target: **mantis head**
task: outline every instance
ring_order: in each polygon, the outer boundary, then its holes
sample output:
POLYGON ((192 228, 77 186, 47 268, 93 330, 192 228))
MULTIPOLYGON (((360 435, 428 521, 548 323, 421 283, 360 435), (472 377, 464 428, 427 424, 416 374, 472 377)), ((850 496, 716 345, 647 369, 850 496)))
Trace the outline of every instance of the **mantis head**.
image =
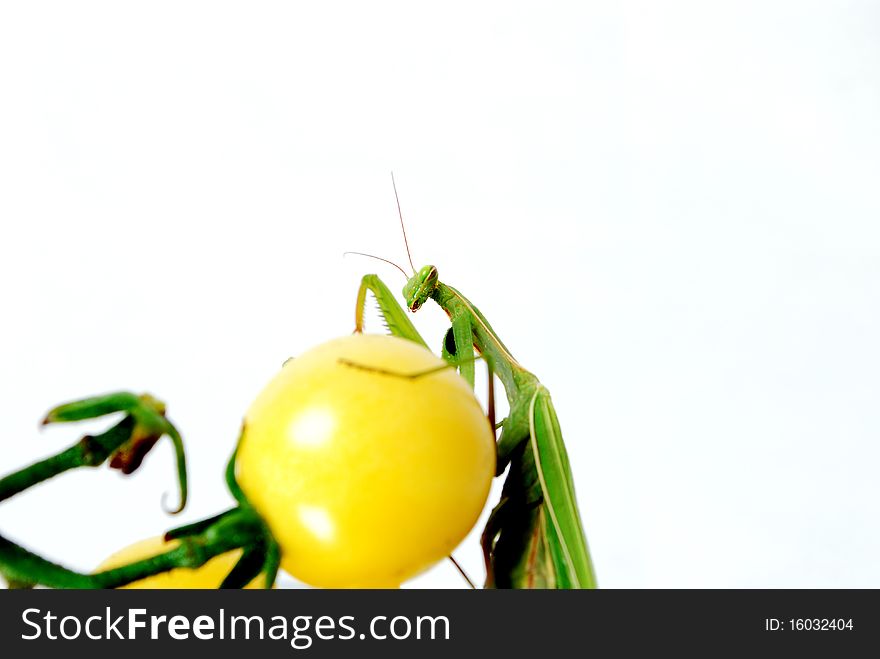
POLYGON ((436 267, 431 265, 423 267, 408 280, 403 290, 403 296, 410 311, 414 312, 418 310, 427 299, 431 297, 438 284, 438 273, 436 267))

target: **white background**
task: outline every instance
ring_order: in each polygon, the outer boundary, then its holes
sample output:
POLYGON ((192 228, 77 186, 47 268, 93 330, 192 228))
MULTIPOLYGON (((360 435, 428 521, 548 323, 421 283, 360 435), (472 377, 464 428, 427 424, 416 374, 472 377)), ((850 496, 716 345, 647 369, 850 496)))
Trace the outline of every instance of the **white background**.
MULTIPOLYGON (((880 193, 880 12, 875 2, 754 2, 427 3, 7 2, 0 8, 0 408, 2 412, 2 473, 68 446, 82 428, 36 429, 39 418, 54 403, 109 390, 151 391, 166 401, 190 448, 192 500, 182 519, 169 520, 160 510, 160 493, 173 490, 171 450, 163 445, 130 480, 105 470, 69 474, 0 507, 2 532, 70 565, 88 570, 118 546, 221 509, 229 501, 220 476, 246 407, 285 358, 352 329, 356 287, 362 273, 379 272, 396 292, 404 283, 400 273, 380 263, 341 257, 344 250, 368 251, 405 263, 388 171, 395 170, 416 265, 429 263, 481 308, 510 348, 552 391, 569 449, 600 584, 606 587, 880 587, 880 486, 877 481, 880 380, 880 193)), ((414 318, 434 346, 440 344, 445 316, 433 305, 414 318)), ((453 568, 443 564, 410 585, 461 587, 453 568)), ((457 552, 472 573, 481 575, 480 551, 473 537, 457 552)))

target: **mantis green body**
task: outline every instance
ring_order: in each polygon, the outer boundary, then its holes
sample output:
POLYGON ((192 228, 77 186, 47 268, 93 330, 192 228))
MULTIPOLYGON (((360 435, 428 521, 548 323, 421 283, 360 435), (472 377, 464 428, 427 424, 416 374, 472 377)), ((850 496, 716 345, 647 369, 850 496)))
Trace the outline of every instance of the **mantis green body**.
MULTIPOLYGON (((500 501, 491 514, 482 536, 482 544, 487 570, 487 587, 512 588, 596 588, 596 581, 577 505, 569 463, 555 411, 547 389, 513 357, 481 312, 455 288, 440 282, 435 266, 424 266, 409 279, 403 290, 407 308, 414 313, 429 299, 433 299, 449 316, 451 325, 443 344, 442 357, 457 366, 462 376, 473 388, 475 372, 473 349, 477 349, 489 366, 490 384, 495 373, 504 386, 509 404, 509 413, 502 423, 502 431, 498 443, 498 476, 510 464, 500 501)), ((373 292, 390 333, 428 347, 387 286, 375 275, 365 275, 362 280, 357 299, 355 332, 363 331, 366 293, 373 292)))

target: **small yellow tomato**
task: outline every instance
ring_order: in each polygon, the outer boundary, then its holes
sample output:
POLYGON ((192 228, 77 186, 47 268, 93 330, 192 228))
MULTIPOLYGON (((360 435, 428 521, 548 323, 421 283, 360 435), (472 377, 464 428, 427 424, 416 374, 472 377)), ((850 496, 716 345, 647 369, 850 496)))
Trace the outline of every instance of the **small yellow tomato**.
POLYGON ((327 342, 288 362, 256 399, 247 413, 237 461, 238 479, 243 491, 268 524, 282 549, 282 567, 301 581, 319 587, 395 587, 448 555, 471 530, 484 506, 495 469, 495 441, 485 415, 468 384, 450 367, 414 379, 400 376, 442 367, 444 363, 428 350, 412 342, 389 336, 356 334, 327 342))
MULTIPOLYGON (((122 589, 217 589, 236 564, 243 551, 239 549, 216 556, 198 568, 178 568, 127 584, 122 589)), ((133 544, 111 555, 99 566, 98 571, 107 570, 169 551, 179 544, 177 540, 166 541, 161 537, 154 537, 133 544)), ((263 574, 249 584, 246 588, 262 588, 266 580, 263 574)))

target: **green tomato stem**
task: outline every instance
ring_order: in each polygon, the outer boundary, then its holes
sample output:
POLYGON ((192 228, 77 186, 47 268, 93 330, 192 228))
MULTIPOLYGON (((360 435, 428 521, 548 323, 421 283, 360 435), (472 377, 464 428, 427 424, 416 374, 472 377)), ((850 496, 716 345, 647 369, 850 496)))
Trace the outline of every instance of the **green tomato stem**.
POLYGON ((55 455, 40 461, 0 479, 0 501, 7 499, 37 484, 71 469, 87 466, 94 467, 101 465, 130 438, 135 427, 135 420, 130 416, 126 416, 123 420, 102 434, 94 436, 86 436, 69 448, 55 455))
POLYGON ((138 580, 177 568, 198 568, 214 557, 237 548, 254 546, 264 542, 266 530, 262 521, 252 509, 244 507, 229 512, 201 533, 181 538, 178 546, 164 553, 115 568, 92 574, 80 573, 50 561, 28 550, 0 535, 0 570, 10 582, 45 585, 51 588, 85 589, 104 588, 116 588, 138 580))

